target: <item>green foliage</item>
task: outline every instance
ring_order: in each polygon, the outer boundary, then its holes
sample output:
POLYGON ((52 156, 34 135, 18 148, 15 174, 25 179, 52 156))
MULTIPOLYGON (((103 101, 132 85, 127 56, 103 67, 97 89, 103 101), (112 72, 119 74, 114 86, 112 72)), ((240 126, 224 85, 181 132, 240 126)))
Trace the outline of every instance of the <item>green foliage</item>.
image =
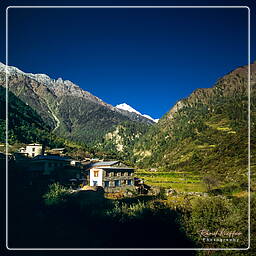
POLYGON ((115 126, 106 134, 101 142, 94 147, 96 151, 103 150, 110 153, 115 154, 115 156, 124 161, 128 161, 129 166, 130 165, 129 158, 130 160, 133 154, 133 146, 138 142, 140 137, 144 135, 149 128, 149 125, 147 124, 131 121, 125 121, 115 126), (118 150, 119 145, 122 149, 123 150, 118 150))
POLYGON ((64 96, 59 99, 59 105, 55 107, 55 113, 58 117, 60 121, 60 126, 55 132, 66 138, 75 142, 79 141, 84 143, 98 151, 101 150, 111 153, 117 153, 115 145, 111 140, 106 140, 105 137, 106 134, 115 130, 117 126, 121 126, 124 128, 120 130, 120 134, 125 141, 124 145, 130 145, 132 142, 130 134, 139 133, 149 127, 149 125, 133 121, 128 117, 107 107, 93 102, 93 101, 83 99, 71 96, 64 96))
MULTIPOLYGON (((246 72, 239 74, 231 73, 218 81, 214 87, 209 89, 198 89, 187 98, 179 103, 183 106, 172 110, 168 113, 155 125, 148 130, 145 135, 141 137, 135 145, 131 159, 139 168, 148 168, 154 167, 163 170, 170 171, 168 170, 191 171, 199 174, 203 177, 212 177, 224 184, 228 182, 238 182, 243 179, 247 172, 248 158, 248 109, 247 86, 247 79, 246 72)), ((255 127, 256 99, 255 87, 253 87, 251 93, 251 152, 255 154, 255 138, 256 131, 255 127)))
POLYGON ((219 183, 219 182, 216 178, 216 177, 208 175, 208 176, 203 177, 203 181, 206 186, 208 192, 210 192, 213 188, 214 187, 218 185, 219 183))
POLYGON ((58 183, 54 183, 49 185, 49 190, 43 197, 45 200, 46 205, 58 205, 63 203, 66 202, 67 199, 70 194, 70 191, 66 188, 58 183))
POLYGON ((121 222, 126 222, 129 220, 137 218, 141 218, 146 208, 146 206, 144 202, 138 202, 130 205, 116 201, 114 202, 113 203, 113 208, 108 210, 106 210, 106 216, 110 216, 108 217, 114 218, 121 222))
MULTIPOLYGON (((191 201, 191 208, 187 208, 187 212, 182 216, 181 221, 183 228, 189 237, 198 244, 198 247, 205 247, 240 248, 246 248, 248 243, 247 237, 248 231, 247 215, 248 213, 248 203, 246 198, 238 198, 228 199, 222 196, 213 196, 205 198, 197 198, 191 201), (214 234, 209 236, 210 237, 204 235, 204 231, 207 231, 209 233, 220 232, 223 230, 230 232, 237 232, 242 233, 237 237, 239 241, 234 243, 229 241, 222 242, 208 242, 203 240, 203 238, 215 238, 214 234)), ((216 239, 217 238, 231 238, 226 235, 217 235, 216 239)))
MULTIPOLYGON (((64 140, 56 137, 57 136, 50 133, 50 127, 46 125, 38 114, 31 108, 19 99, 12 93, 8 91, 8 133, 9 143, 12 144, 20 142, 25 143, 39 142, 49 146, 58 146, 63 145, 64 140)), ((5 122, 6 115, 5 111, 6 93, 6 89, 0 86, 0 104, 1 108, 0 117, 0 138, 1 142, 5 142, 5 128, 6 120, 5 122)))

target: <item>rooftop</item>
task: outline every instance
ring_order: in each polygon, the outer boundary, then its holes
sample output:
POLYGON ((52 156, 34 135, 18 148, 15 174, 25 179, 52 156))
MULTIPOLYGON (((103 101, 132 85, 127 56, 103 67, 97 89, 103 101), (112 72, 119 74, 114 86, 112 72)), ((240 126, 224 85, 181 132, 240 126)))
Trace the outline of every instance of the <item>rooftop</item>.
POLYGON ((70 161, 71 159, 67 157, 63 157, 55 155, 39 155, 35 157, 34 156, 33 160, 51 160, 66 161, 70 161))
POLYGON ((136 168, 123 167, 119 166, 121 167, 101 167, 101 169, 110 170, 133 170, 136 168))
POLYGON ((116 164, 120 162, 118 161, 109 161, 103 162, 105 161, 101 162, 97 162, 92 164, 91 167, 100 166, 111 166, 116 164))

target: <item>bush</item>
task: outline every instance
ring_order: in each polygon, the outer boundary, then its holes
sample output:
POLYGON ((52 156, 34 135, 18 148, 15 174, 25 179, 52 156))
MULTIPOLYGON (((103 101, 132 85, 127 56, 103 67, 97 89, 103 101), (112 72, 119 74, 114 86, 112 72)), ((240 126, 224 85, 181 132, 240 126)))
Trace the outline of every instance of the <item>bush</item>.
POLYGON ((66 188, 58 183, 54 183, 49 185, 49 190, 43 197, 45 200, 46 205, 55 205, 66 202, 67 198, 70 193, 70 191, 66 188))
MULTIPOLYGON (((247 203, 247 199, 242 198, 236 199, 228 199, 222 196, 213 196, 206 198, 199 198, 195 199, 192 203, 192 207, 191 211, 182 217, 182 223, 184 230, 190 238, 194 241, 198 242, 199 247, 209 247, 238 248, 243 248, 247 247, 247 210, 248 206, 247 203), (229 232, 239 232, 242 234, 237 237, 233 237, 239 239, 239 242, 221 242, 223 243, 216 242, 212 242, 208 243, 202 240, 203 237, 201 231, 204 230, 211 233, 223 230, 229 232)), ((216 237, 228 238, 222 235, 216 237)), ((211 238, 215 238, 214 235, 208 237, 211 238)))

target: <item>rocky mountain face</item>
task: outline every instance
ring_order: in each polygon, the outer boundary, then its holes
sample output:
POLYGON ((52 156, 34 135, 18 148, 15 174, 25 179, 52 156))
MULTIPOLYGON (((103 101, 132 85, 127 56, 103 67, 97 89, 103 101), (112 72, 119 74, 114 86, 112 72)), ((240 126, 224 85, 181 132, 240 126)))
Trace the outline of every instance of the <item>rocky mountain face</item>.
MULTIPOLYGON (((236 69, 217 81, 213 88, 199 89, 195 90, 188 98, 178 101, 172 109, 161 118, 157 124, 150 128, 148 132, 140 138, 133 151, 134 154, 133 161, 143 167, 157 167, 164 170, 185 170, 204 173, 232 181, 236 176, 236 179, 246 180, 246 176, 248 161, 248 66, 244 66, 236 69)), ((250 65, 251 72, 250 83, 251 135, 251 153, 255 155, 255 145, 256 95, 256 63, 250 65)))
MULTIPOLYGON (((48 126, 58 135, 72 140, 82 142, 88 144, 94 144, 103 140, 105 135, 123 122, 129 122, 135 126, 143 126, 152 124, 152 121, 145 117, 140 117, 133 115, 129 115, 116 108, 111 105, 104 102, 101 99, 82 89, 71 81, 59 79, 55 80, 44 74, 36 74, 26 73, 14 67, 7 67, 8 85, 9 90, 25 103, 35 110, 45 123, 48 126)), ((0 63, 0 85, 4 87, 6 83, 6 66, 0 63)))

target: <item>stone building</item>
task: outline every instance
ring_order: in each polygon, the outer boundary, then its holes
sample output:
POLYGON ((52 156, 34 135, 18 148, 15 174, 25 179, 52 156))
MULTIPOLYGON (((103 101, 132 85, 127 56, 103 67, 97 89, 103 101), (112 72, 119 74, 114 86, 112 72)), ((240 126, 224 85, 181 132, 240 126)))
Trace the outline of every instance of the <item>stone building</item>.
POLYGON ((25 153, 29 156, 27 157, 34 157, 39 155, 43 155, 43 146, 40 144, 33 143, 28 145, 27 144, 25 151, 24 148, 22 148, 20 149, 20 153, 25 153))
POLYGON ((108 162, 99 162, 91 164, 89 168, 90 173, 89 175, 90 179, 90 183, 89 181, 90 186, 99 186, 103 187, 106 192, 111 192, 114 190, 120 190, 124 189, 131 188, 134 186, 134 168, 130 168, 126 166, 118 161, 110 161, 108 162))
POLYGON ((50 156, 38 155, 30 161, 30 166, 29 170, 33 172, 38 172, 45 175, 49 175, 59 168, 63 168, 67 166, 70 166, 70 161, 72 160, 66 157, 54 156, 50 156))

